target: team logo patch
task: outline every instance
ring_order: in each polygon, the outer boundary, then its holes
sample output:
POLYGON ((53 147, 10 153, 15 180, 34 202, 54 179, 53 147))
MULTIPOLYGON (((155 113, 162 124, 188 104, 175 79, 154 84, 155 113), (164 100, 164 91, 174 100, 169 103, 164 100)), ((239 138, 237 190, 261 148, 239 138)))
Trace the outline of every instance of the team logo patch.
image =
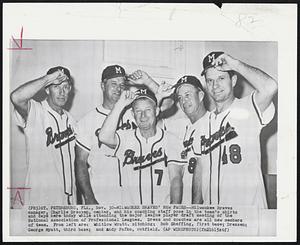
POLYGON ((215 62, 215 54, 214 53, 210 55, 208 55, 208 62, 211 64, 215 62))
POLYGON ((181 78, 181 83, 186 83, 187 81, 187 77, 185 76, 181 78))
POLYGON ((121 67, 116 66, 115 69, 116 74, 122 74, 121 67))
POLYGON ((140 94, 147 94, 147 90, 146 89, 142 89, 138 92, 140 92, 140 94))

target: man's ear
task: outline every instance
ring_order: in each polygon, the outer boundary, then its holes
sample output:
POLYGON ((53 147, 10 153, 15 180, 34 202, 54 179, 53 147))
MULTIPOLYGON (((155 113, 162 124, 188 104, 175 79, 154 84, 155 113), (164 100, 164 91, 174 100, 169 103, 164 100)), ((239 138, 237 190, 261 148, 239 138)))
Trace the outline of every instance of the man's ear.
POLYGON ((49 95, 49 88, 48 86, 45 90, 46 94, 49 95))
POLYGON ((158 116, 160 112, 160 108, 158 107, 156 107, 156 118, 158 116))
POLYGON ((199 91, 198 95, 200 103, 201 102, 202 102, 204 98, 205 95, 203 91, 199 91))
POLYGON ((235 75, 237 74, 233 75, 231 79, 232 81, 232 85, 234 88, 237 82, 237 75, 235 75))
POLYGON ((105 86, 104 87, 105 83, 104 85, 105 81, 105 80, 103 81, 101 81, 101 88, 104 92, 105 86))

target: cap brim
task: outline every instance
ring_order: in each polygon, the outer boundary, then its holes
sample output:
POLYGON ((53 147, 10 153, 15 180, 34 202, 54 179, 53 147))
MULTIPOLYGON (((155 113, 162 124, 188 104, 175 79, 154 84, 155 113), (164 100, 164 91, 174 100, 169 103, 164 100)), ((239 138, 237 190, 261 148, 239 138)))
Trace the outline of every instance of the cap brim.
POLYGON ((126 75, 120 74, 115 74, 115 75, 108 77, 107 77, 102 80, 104 80, 107 79, 105 80, 119 77, 124 77, 125 79, 126 75))
POLYGON ((44 87, 47 88, 52 85, 59 85, 63 83, 64 82, 68 82, 71 86, 72 84, 71 80, 72 79, 68 78, 64 80, 59 83, 55 84, 52 84, 52 83, 44 87))
POLYGON ((201 76, 205 75, 205 74, 207 70, 208 69, 213 67, 217 67, 212 65, 211 65, 209 66, 208 66, 202 71, 201 76))
POLYGON ((156 101, 152 98, 150 96, 144 95, 139 95, 138 97, 137 95, 137 99, 136 97, 133 102, 134 102, 139 99, 143 98, 147 98, 151 100, 157 105, 157 101, 156 101))

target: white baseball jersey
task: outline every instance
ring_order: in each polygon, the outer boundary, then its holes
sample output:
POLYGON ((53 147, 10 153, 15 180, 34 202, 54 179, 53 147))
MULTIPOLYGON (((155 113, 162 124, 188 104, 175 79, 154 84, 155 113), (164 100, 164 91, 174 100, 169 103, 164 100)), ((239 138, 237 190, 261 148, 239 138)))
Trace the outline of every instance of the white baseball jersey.
POLYGON ((193 144, 193 137, 195 130, 198 126, 201 120, 208 116, 208 111, 203 117, 193 124, 191 122, 188 118, 184 117, 185 118, 180 118, 173 120, 164 120, 165 129, 170 133, 176 135, 180 139, 181 143, 181 147, 180 151, 182 160, 188 160, 184 166, 183 185, 183 191, 182 204, 192 204, 192 182, 194 169, 196 165, 196 157, 194 153, 193 144))
POLYGON ((170 134, 157 126, 157 132, 154 136, 147 139, 142 136, 139 129, 120 132, 119 130, 117 133, 118 143, 116 149, 116 155, 120 161, 123 172, 124 193, 127 197, 126 204, 170 204, 170 182, 168 170, 168 164, 184 164, 185 161, 180 160, 180 142, 174 135, 170 134))
MULTIPOLYGON (((118 160, 114 155, 114 150, 108 147, 99 141, 97 136, 101 128, 103 123, 110 111, 100 106, 99 106, 86 114, 78 123, 76 129, 76 145, 89 153, 88 159, 90 179, 91 184, 95 197, 99 204, 118 204, 123 203, 122 198, 121 185, 122 187, 122 176, 120 164, 118 160)), ((121 117, 118 128, 120 131, 136 128, 136 125, 130 111, 126 111, 123 117, 121 117)))
POLYGON ((26 145, 28 169, 26 179, 26 187, 31 189, 25 191, 25 203, 31 205, 61 205, 76 204, 76 196, 74 172, 74 152, 75 138, 74 131, 75 121, 71 115, 66 111, 61 115, 51 109, 46 100, 40 103, 30 99, 28 116, 26 122, 16 110, 14 114, 18 125, 23 128, 26 138, 26 145))
POLYGON ((211 112, 207 120, 202 122, 195 133, 193 147, 200 157, 203 170, 202 192, 205 204, 236 205, 253 205, 262 208, 267 208, 266 197, 261 167, 260 133, 262 128, 272 120, 275 110, 273 103, 262 113, 260 111, 255 101, 254 91, 252 94, 241 99, 236 98, 228 109, 218 114, 211 112))

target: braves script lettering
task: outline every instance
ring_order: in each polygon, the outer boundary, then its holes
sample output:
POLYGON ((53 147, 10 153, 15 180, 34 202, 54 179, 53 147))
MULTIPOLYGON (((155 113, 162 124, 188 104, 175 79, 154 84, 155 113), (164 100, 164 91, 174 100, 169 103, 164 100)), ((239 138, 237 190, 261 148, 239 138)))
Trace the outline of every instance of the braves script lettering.
POLYGON ((217 131, 209 137, 207 139, 203 134, 201 137, 201 153, 203 154, 207 154, 212 151, 221 144, 226 141, 228 141, 238 136, 238 135, 232 126, 227 122, 226 126, 223 126, 217 131))
POLYGON ((55 145, 55 148, 61 147, 62 145, 66 144, 71 141, 75 139, 75 138, 74 134, 73 136, 69 138, 73 133, 73 131, 71 127, 71 125, 69 125, 66 130, 63 131, 58 133, 53 133, 53 131, 52 127, 48 127, 45 132, 46 132, 47 137, 46 146, 50 146, 48 145, 53 144, 56 142, 58 142, 59 143, 55 145), (63 141, 63 140, 67 138, 67 140, 63 141))
POLYGON ((119 129, 124 130, 135 129, 138 127, 134 124, 136 123, 131 122, 131 124, 129 120, 125 121, 127 122, 120 123, 120 125, 118 125, 117 130, 121 130, 119 129))
POLYGON ((195 138, 191 136, 187 141, 186 139, 183 143, 183 145, 184 147, 186 149, 181 152, 181 157, 182 159, 186 159, 187 158, 187 154, 191 149, 194 139, 195 138))
POLYGON ((194 137, 190 137, 189 139, 183 142, 184 147, 186 148, 192 145, 194 140, 194 137))
POLYGON ((145 155, 137 156, 135 156, 136 152, 130 149, 127 149, 124 154, 125 158, 123 164, 123 168, 125 165, 129 165, 133 164, 133 165, 137 164, 141 164, 146 162, 146 161, 150 162, 149 161, 151 162, 147 164, 134 167, 134 170, 137 170, 142 169, 148 167, 157 163, 165 160, 165 157, 159 158, 159 157, 163 156, 162 146, 159 149, 145 155))

